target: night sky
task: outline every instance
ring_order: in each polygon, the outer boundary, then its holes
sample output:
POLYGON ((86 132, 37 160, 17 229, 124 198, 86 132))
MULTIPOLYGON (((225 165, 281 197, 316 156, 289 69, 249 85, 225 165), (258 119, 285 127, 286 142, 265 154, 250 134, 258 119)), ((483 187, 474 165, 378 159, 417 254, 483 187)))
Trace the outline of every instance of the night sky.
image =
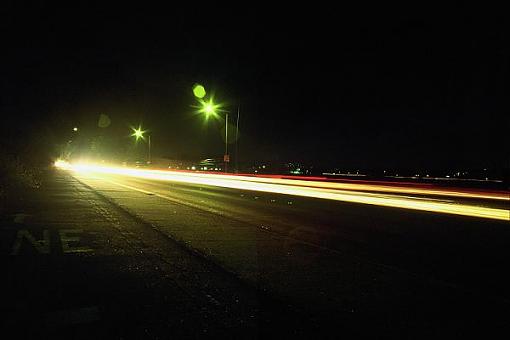
POLYGON ((142 2, 138 7, 70 4, 66 7, 39 2, 33 5, 7 6, 2 11, 1 99, 3 152, 30 152, 51 159, 55 144, 66 139, 72 126, 79 126, 82 134, 105 134, 129 144, 130 126, 142 125, 151 131, 155 155, 172 158, 199 159, 220 156, 223 151, 220 122, 206 122, 190 107, 196 103, 191 90, 194 83, 200 82, 234 113, 237 103, 241 104, 239 149, 241 161, 300 161, 322 166, 373 168, 399 167, 417 168, 506 167, 509 160, 506 141, 510 124, 508 113, 509 39, 502 17, 468 13, 462 10, 435 16, 413 13, 398 15, 354 13, 340 9, 287 9, 250 8, 247 4, 230 10, 212 11, 206 8, 145 8, 142 2), (103 130, 96 126, 100 113, 109 115, 113 124, 103 130))

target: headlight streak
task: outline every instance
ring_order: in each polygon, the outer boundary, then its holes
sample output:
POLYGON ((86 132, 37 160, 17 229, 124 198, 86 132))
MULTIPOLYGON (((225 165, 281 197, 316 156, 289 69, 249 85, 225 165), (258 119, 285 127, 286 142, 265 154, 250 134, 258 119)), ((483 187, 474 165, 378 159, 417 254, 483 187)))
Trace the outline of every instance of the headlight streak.
MULTIPOLYGON (((349 184, 270 178, 264 178, 245 176, 210 174, 198 173, 176 172, 160 170, 137 169, 84 163, 72 164, 61 161, 56 161, 55 166, 62 169, 69 170, 82 174, 105 174, 126 176, 140 178, 167 181, 223 187, 228 188, 290 195, 380 206, 434 212, 509 221, 510 217, 510 210, 455 203, 445 200, 431 199, 424 197, 413 197, 388 194, 388 192, 406 194, 423 194, 442 195, 431 189, 421 189, 394 187, 383 187, 386 194, 374 193, 374 191, 382 191, 381 185, 349 184), (360 190, 365 190, 373 192, 360 192, 360 190), (356 185, 356 190, 352 189, 356 185)), ((466 193, 447 191, 443 196, 450 196, 468 198, 502 199, 498 196, 466 193)))
MULTIPOLYGON (((164 171, 173 173, 177 175, 182 174, 188 176, 212 178, 230 179, 254 182, 270 183, 297 186, 345 190, 352 191, 363 191, 408 194, 441 196, 480 199, 505 200, 510 201, 509 193, 479 192, 474 192, 460 189, 456 191, 434 188, 427 189, 423 188, 414 188, 399 186, 395 186, 354 183, 340 183, 293 179, 288 179, 268 177, 261 177, 237 175, 211 174, 207 173, 191 173, 164 171)), ((155 172, 160 170, 151 170, 155 172)))

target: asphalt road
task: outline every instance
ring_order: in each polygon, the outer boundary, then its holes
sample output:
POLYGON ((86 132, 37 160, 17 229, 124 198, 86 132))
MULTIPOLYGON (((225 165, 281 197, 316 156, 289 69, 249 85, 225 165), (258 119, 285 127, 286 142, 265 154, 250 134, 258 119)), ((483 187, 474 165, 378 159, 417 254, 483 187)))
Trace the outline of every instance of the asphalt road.
POLYGON ((193 184, 143 179, 114 175, 58 171, 49 173, 43 192, 32 196, 33 203, 24 202, 2 222, 4 234, 2 243, 10 287, 18 293, 7 297, 16 307, 9 325, 19 325, 19 316, 36 306, 45 321, 29 318, 33 324, 53 332, 59 331, 57 324, 78 334, 79 325, 97 324, 97 334, 158 336, 172 334, 199 337, 208 333, 248 337, 285 335, 295 337, 354 335, 383 337, 442 338, 462 338, 476 334, 485 336, 509 334, 510 299, 508 278, 510 233, 508 222, 386 207, 193 184), (33 274, 42 281, 43 291, 57 294, 58 299, 32 292, 29 298, 22 293, 34 287, 33 274), (59 313, 71 310, 86 320, 57 323, 59 313), (45 249, 44 229, 58 246, 55 251, 45 249), (31 242, 26 233, 34 235, 31 242))

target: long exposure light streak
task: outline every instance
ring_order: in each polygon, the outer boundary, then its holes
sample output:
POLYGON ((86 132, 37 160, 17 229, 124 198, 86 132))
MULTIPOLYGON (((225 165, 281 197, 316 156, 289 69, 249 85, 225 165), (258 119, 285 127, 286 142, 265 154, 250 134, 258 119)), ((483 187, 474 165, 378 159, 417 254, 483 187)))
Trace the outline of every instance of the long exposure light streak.
MULTIPOLYGON (((59 168, 76 172, 85 175, 90 174, 95 176, 102 174, 124 176, 156 180, 215 186, 237 189, 333 200, 347 202, 424 211, 510 221, 510 210, 478 206, 424 197, 410 197, 409 194, 431 194, 429 189, 421 189, 394 187, 384 188, 385 194, 376 192, 382 190, 379 185, 334 183, 271 178, 263 178, 247 176, 225 175, 168 171, 143 169, 82 163, 73 164, 61 161, 56 161, 55 165, 59 168)), ((443 196, 451 196, 467 198, 502 199, 500 195, 489 195, 464 193, 449 191, 443 196)), ((439 196, 435 190, 435 196, 439 196)))

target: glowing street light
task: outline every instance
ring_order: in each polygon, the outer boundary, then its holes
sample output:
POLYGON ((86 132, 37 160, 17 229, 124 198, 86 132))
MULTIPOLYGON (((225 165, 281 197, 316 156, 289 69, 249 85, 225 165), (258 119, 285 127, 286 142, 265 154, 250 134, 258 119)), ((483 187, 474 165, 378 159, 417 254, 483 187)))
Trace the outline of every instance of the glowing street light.
POLYGON ((204 112, 209 115, 215 113, 215 109, 213 104, 209 103, 206 103, 204 106, 204 112))
POLYGON ((220 110, 221 105, 213 103, 213 98, 210 98, 209 101, 200 100, 201 107, 199 108, 199 112, 205 114, 206 118, 208 118, 211 116, 218 116, 218 111, 225 112, 225 152, 224 156, 225 172, 227 172, 228 164, 229 160, 228 149, 228 117, 229 111, 224 110, 220 110))
POLYGON ((78 130, 77 126, 76 128, 75 126, 73 129, 74 132, 77 132, 78 130))
POLYGON ((132 127, 133 133, 130 135, 133 136, 136 138, 136 142, 137 141, 141 138, 142 140, 146 139, 144 137, 144 133, 147 131, 143 131, 141 128, 141 126, 139 126, 138 129, 132 127))
MULTIPOLYGON (((144 134, 148 131, 146 130, 142 130, 140 124, 139 126, 136 130, 136 128, 132 128, 133 132, 131 135, 131 136, 135 137, 136 142, 137 141, 140 139, 145 140, 144 134)), ((148 138, 148 163, 151 163, 151 136, 149 133, 148 138)))
MULTIPOLYGON (((225 113, 225 151, 224 156, 225 172, 227 172, 228 166, 230 159, 228 152, 228 127, 229 111, 222 109, 222 105, 214 103, 212 95, 207 101, 202 98, 206 95, 205 90, 203 86, 199 84, 195 84, 193 88, 193 93, 198 99, 200 106, 193 106, 198 108, 198 113, 204 114, 207 120, 210 116, 217 117, 220 112, 225 113)), ((236 170, 237 168, 237 156, 238 154, 237 143, 239 131, 239 109, 240 105, 238 105, 237 112, 236 134, 235 138, 236 142, 236 170)))
POLYGON ((207 101, 207 102, 202 100, 200 101, 201 107, 199 108, 199 112, 205 114, 207 119, 211 116, 217 116, 217 111, 220 107, 220 105, 214 103, 212 98, 207 101))

